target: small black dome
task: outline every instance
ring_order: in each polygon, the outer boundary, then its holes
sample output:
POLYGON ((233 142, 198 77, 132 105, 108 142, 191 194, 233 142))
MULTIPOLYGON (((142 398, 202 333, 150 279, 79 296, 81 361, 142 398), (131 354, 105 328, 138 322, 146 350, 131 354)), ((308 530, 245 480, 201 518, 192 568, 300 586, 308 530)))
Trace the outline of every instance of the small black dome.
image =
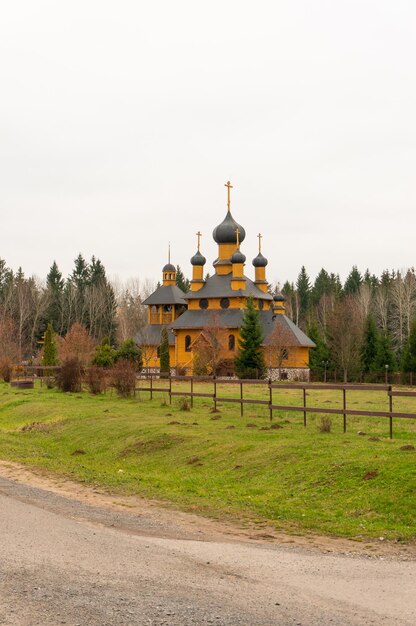
POLYGON ((246 259, 245 255, 238 249, 232 256, 231 258, 231 262, 234 263, 245 263, 246 259))
POLYGON ((174 265, 170 263, 167 263, 163 268, 162 272, 176 272, 176 269, 174 265))
POLYGON ((268 263, 268 260, 259 252, 257 256, 254 258, 252 262, 254 267, 266 267, 268 263))
POLYGON ((275 302, 279 301, 284 302, 285 300, 285 298, 283 294, 279 292, 273 295, 273 299, 275 302))
POLYGON ((205 265, 206 261, 206 258, 201 254, 199 250, 195 253, 195 254, 190 260, 191 264, 194 266, 201 266, 205 265))
POLYGON ((217 244, 233 243, 237 243, 236 230, 238 227, 239 231, 239 242, 242 242, 245 238, 245 232, 244 228, 237 223, 232 216, 228 209, 225 219, 214 229, 213 233, 213 237, 217 244))

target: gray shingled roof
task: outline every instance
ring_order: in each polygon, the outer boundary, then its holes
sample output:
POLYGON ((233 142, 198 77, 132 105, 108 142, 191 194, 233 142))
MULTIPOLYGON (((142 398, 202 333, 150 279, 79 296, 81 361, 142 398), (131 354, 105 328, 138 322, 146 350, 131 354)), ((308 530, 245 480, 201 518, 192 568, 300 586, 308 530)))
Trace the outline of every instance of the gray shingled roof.
POLYGON ((168 285, 164 286, 162 285, 155 290, 143 303, 145 305, 152 305, 175 304, 186 305, 184 298, 185 294, 180 288, 175 285, 168 285))
MULTIPOLYGON (((148 324, 136 335, 135 340, 138 345, 160 346, 161 341, 161 332, 163 328, 163 325, 157 324, 152 325, 148 324)), ((168 337, 169 345, 175 345, 175 337, 172 331, 168 327, 168 337)))
POLYGON ((264 344, 267 345, 269 343, 271 334, 276 325, 277 324, 281 325, 283 333, 282 336, 282 341, 283 343, 287 334, 287 340, 291 342, 288 345, 316 348, 316 344, 299 328, 284 314, 277 314, 273 320, 273 311, 260 312, 260 316, 264 337, 264 344))
POLYGON ((210 298, 235 297, 246 297, 253 296, 253 297, 271 301, 273 299, 271 295, 260 290, 249 278, 245 277, 246 285, 246 290, 232 290, 231 285, 232 273, 225 275, 220 275, 216 274, 210 277, 202 288, 196 292, 191 291, 184 295, 186 300, 193 299, 210 298))
MULTIPOLYGON (((185 312, 168 327, 175 330, 180 329, 190 329, 201 328, 211 325, 215 319, 218 319, 218 323, 225 328, 236 329, 241 327, 244 311, 240 309, 228 309, 226 310, 215 310, 215 316, 213 316, 213 310, 189 310, 185 312)), ((264 338, 264 344, 267 345, 271 334, 277 323, 282 325, 283 331, 287 337, 288 345, 292 346, 315 347, 315 344, 288 318, 283 314, 276 315, 273 320, 273 312, 270 310, 259 312, 260 320, 264 338)))

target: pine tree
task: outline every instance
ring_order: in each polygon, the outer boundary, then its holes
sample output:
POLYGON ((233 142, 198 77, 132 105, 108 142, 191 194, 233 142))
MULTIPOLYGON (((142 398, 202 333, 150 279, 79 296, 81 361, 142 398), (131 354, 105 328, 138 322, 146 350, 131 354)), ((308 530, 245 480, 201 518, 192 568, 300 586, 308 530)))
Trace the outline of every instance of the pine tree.
POLYGON ((74 283, 76 287, 82 291, 84 291, 89 282, 90 274, 90 269, 87 263, 81 254, 79 254, 74 263, 75 263, 74 269, 69 279, 74 283))
POLYGON ((342 291, 342 285, 340 279, 339 274, 330 273, 331 292, 337 297, 341 296, 342 291))
POLYGON ((184 275, 179 265, 178 265, 176 269, 176 283, 179 288, 185 293, 189 292, 190 286, 190 281, 184 275))
POLYGON ((328 368, 330 355, 328 346, 316 322, 317 321, 312 321, 308 324, 306 333, 311 340, 316 344, 315 348, 311 350, 309 364, 310 369, 314 371, 322 371, 328 368))
POLYGON ((169 348, 168 331, 166 326, 163 326, 161 333, 160 356, 160 373, 170 373, 170 359, 169 348))
POLYGON ((299 274, 297 279, 296 286, 297 291, 299 300, 299 317, 300 321, 304 321, 306 317, 309 308, 311 293, 311 286, 309 277, 306 271, 305 266, 302 266, 299 274))
POLYGON ((6 262, 2 259, 0 259, 0 302, 2 301, 5 293, 8 289, 13 283, 13 279, 14 279, 12 270, 11 270, 6 266, 6 262))
POLYGON ((379 341, 379 334, 373 317, 370 313, 367 317, 365 324, 363 340, 361 350, 361 363, 362 371, 366 373, 374 370, 379 341))
POLYGON ((59 270, 57 263, 54 261, 50 269, 46 279, 49 303, 46 315, 47 320, 49 320, 55 332, 60 332, 62 329, 62 309, 63 305, 64 283, 61 272, 59 270))
POLYGON ((344 293, 347 295, 356 293, 359 289, 363 280, 361 274, 356 266, 354 265, 351 271, 346 280, 344 287, 344 293))
POLYGON ((49 323, 45 332, 44 338, 43 355, 43 365, 48 366, 53 366, 57 365, 57 348, 56 344, 55 335, 51 323, 49 323))
POLYGON ((314 304, 318 304, 320 302, 322 295, 329 295, 332 291, 332 287, 330 275, 328 273, 323 267, 319 273, 315 280, 312 290, 311 295, 311 299, 314 304))
POLYGON ((116 353, 114 349, 111 347, 108 336, 105 336, 101 342, 99 346, 97 346, 95 356, 93 360, 93 364, 102 367, 111 367, 114 363, 116 353))
POLYGON ((260 323, 259 312, 255 309, 253 299, 248 297, 246 309, 244 311, 243 319, 240 331, 239 349, 235 361, 236 372, 239 378, 264 378, 266 370, 264 356, 261 347, 263 339, 260 323))
POLYGON ((402 363, 402 370, 406 372, 416 372, 416 319, 411 324, 410 333, 403 352, 402 363))
POLYGON ((396 361, 395 355, 392 349, 389 335, 386 333, 380 333, 378 338, 376 356, 374 361, 372 371, 377 372, 381 372, 385 370, 388 365, 388 371, 395 371, 397 366, 396 361))
POLYGON ((373 274, 371 274, 368 268, 367 268, 364 274, 363 282, 367 284, 373 289, 379 285, 379 281, 377 277, 373 274))
POLYGON ((131 361, 135 363, 139 371, 143 368, 142 356, 142 352, 133 339, 127 339, 122 342, 118 350, 116 351, 115 360, 119 360, 122 359, 131 361))
POLYGON ((88 270, 88 283, 91 285, 100 285, 107 282, 106 274, 104 266, 100 260, 95 258, 95 256, 92 256, 90 264, 88 270))

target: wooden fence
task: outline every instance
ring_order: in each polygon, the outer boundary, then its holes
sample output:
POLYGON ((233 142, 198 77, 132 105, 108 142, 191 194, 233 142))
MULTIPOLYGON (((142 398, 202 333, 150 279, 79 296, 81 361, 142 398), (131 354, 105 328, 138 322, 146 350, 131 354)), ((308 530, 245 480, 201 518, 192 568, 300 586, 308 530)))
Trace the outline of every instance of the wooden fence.
POLYGON ((272 380, 224 379, 214 377, 178 376, 164 378, 147 375, 145 379, 138 379, 147 386, 139 384, 135 391, 144 392, 149 392, 151 400, 154 393, 161 392, 168 394, 170 404, 174 396, 190 397, 191 406, 193 406, 193 399, 197 397, 212 399, 214 409, 217 410, 217 403, 234 403, 240 405, 240 415, 244 416, 244 405, 249 404, 267 406, 270 420, 273 420, 273 411, 294 411, 303 413, 303 421, 305 428, 307 425, 307 415, 311 413, 341 415, 343 419, 343 432, 347 431, 347 416, 382 417, 389 418, 389 437, 393 437, 393 418, 399 418, 416 419, 416 413, 411 413, 400 411, 394 411, 393 402, 394 397, 416 397, 416 391, 395 391, 391 385, 375 385, 288 383, 273 382, 272 380), (382 411, 375 411, 363 409, 353 409, 347 407, 347 391, 364 391, 385 392, 388 410, 382 411), (342 391, 342 408, 307 406, 307 390, 342 391), (277 390, 300 390, 302 399, 297 405, 283 404, 274 403, 273 392, 277 390), (266 399, 256 399, 244 397, 244 388, 251 385, 263 386, 266 399), (218 395, 218 385, 236 385, 239 389, 239 397, 229 397, 218 395), (212 392, 194 392, 195 383, 212 383, 212 392), (189 390, 175 390, 175 382, 185 382, 189 382, 189 390), (166 381, 167 385, 161 386, 162 379, 166 381))
MULTIPOLYGON (((173 397, 189 397, 192 406, 195 397, 212 399, 214 409, 217 410, 217 403, 232 403, 240 405, 240 415, 244 416, 244 405, 262 405, 267 407, 270 420, 273 420, 273 411, 299 412, 303 413, 303 421, 305 428, 307 424, 307 415, 312 413, 319 414, 341 415, 343 419, 343 432, 347 431, 347 416, 380 417, 389 419, 389 437, 393 437, 393 419, 399 418, 416 419, 416 413, 410 413, 398 410, 394 412, 394 398, 405 397, 411 397, 416 398, 416 391, 402 390, 394 390, 391 384, 342 384, 320 383, 289 383, 275 382, 271 380, 227 379, 212 377, 182 376, 169 376, 165 378, 157 374, 147 374, 138 378, 139 384, 135 390, 141 392, 149 392, 151 400, 154 393, 162 392, 168 394, 170 404, 173 397), (386 394, 387 411, 374 411, 363 409, 348 409, 347 396, 348 391, 367 391, 382 392, 386 394), (342 408, 308 406, 307 399, 307 392, 315 390, 338 391, 342 393, 342 408), (298 390, 302 392, 300 402, 296 405, 274 403, 273 390, 298 390), (244 397, 244 388, 255 385, 264 387, 264 399, 257 399, 244 397), (236 386, 239 391, 238 397, 230 397, 218 395, 218 385, 227 385, 236 386), (195 391, 196 383, 208 383, 212 385, 212 392, 205 392, 195 391), (176 382, 189 382, 189 390, 178 390, 175 386, 176 382), (160 384, 165 381, 165 387, 160 384)), ((60 367, 32 366, 18 367, 15 376, 23 379, 36 378, 41 380, 56 375, 60 367)))

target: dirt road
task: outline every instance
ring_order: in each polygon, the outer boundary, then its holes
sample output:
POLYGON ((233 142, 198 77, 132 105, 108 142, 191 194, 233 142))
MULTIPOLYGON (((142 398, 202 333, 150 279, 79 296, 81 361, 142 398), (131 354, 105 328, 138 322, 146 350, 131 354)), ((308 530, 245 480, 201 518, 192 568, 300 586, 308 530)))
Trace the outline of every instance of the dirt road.
POLYGON ((3 463, 0 467, 0 625, 39 626, 66 624, 72 626, 197 625, 238 626, 303 625, 335 626, 368 624, 407 625, 416 624, 416 563, 411 553, 390 554, 388 550, 371 556, 351 553, 348 542, 323 541, 308 546, 261 539, 258 533, 250 540, 250 533, 156 506, 136 499, 136 503, 67 484, 48 483, 48 479, 28 481, 31 473, 3 463))

